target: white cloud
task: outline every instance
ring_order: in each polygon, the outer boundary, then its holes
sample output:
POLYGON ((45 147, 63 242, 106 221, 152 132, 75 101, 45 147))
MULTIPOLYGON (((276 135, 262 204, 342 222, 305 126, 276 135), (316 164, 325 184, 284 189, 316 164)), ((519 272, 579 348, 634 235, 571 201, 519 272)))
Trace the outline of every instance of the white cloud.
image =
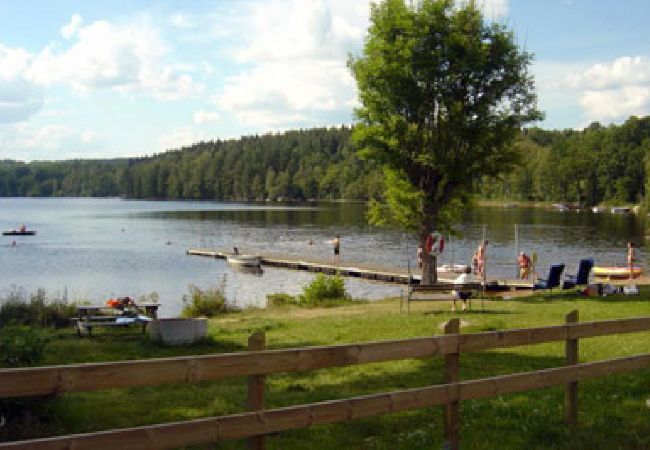
POLYGON ((62 35, 65 39, 69 39, 73 37, 79 30, 83 22, 82 17, 78 14, 74 14, 68 23, 62 27, 60 31, 62 35))
POLYGON ((213 111, 209 111, 199 110, 194 113, 193 118, 193 122, 198 125, 212 122, 216 122, 221 119, 221 115, 217 112, 213 111))
MULTIPOLYGON (((43 126, 37 126, 27 123, 20 123, 13 125, 6 125, 0 128, 0 149, 11 149, 15 153, 11 157, 26 161, 39 159, 40 160, 74 158, 85 158, 94 157, 93 152, 102 144, 91 131, 85 130, 81 131, 69 126, 48 124, 43 126)), ((0 158, 4 156, 0 154, 0 158)))
POLYGON ((236 75, 228 77, 222 91, 215 99, 216 105, 232 114, 244 125, 270 128, 324 124, 332 113, 348 113, 356 96, 355 83, 346 65, 348 52, 356 53, 360 51, 368 24, 369 3, 334 0, 303 1, 299 0, 273 0, 248 5, 248 9, 239 23, 241 27, 235 34, 242 37, 230 51, 230 56, 236 61, 246 65, 244 70, 236 75))
POLYGON ((645 115, 650 114, 650 58, 642 56, 622 57, 611 62, 595 64, 584 70, 570 74, 566 79, 567 89, 577 90, 580 94, 579 104, 583 109, 585 116, 583 122, 588 123, 592 121, 611 122, 619 122, 631 115, 645 115))
POLYGON ((200 93, 203 88, 188 75, 163 62, 168 50, 161 39, 157 29, 144 21, 122 24, 114 24, 107 21, 95 21, 85 26, 81 25, 81 16, 76 21, 74 15, 70 23, 64 27, 69 34, 72 44, 67 48, 62 49, 57 45, 51 44, 35 56, 26 72, 26 76, 36 83, 46 86, 66 84, 81 92, 87 92, 96 89, 113 89, 119 92, 140 93, 148 93, 157 99, 170 100, 188 97, 200 93))
POLYGON ((172 149, 177 149, 182 147, 191 145, 197 142, 207 140, 207 136, 203 133, 188 127, 178 129, 174 130, 169 133, 162 135, 159 139, 159 149, 162 151, 172 149))
POLYGON ((242 45, 234 49, 234 57, 241 62, 254 62, 285 61, 293 59, 345 59, 348 52, 360 49, 368 23, 369 3, 360 1, 322 0, 309 1, 295 0, 274 0, 252 4, 243 23, 248 23, 248 29, 243 30, 244 41, 242 45))
POLYGON ((14 49, 6 47, 0 44, 0 124, 5 123, 19 122, 26 120, 40 109, 43 103, 42 94, 38 87, 23 77, 23 73, 30 61, 31 57, 24 49, 18 48, 14 49))
POLYGON ((255 116, 257 125, 279 125, 275 119, 265 121, 264 118, 271 119, 274 112, 280 117, 303 119, 313 114, 340 109, 348 109, 350 102, 355 96, 355 88, 354 81, 344 62, 311 60, 295 62, 289 64, 275 63, 267 63, 229 79, 223 92, 217 99, 217 104, 223 109, 234 112, 239 119, 249 125, 250 118, 255 116))
POLYGON ((480 0, 479 5, 485 15, 488 19, 497 20, 506 16, 509 11, 509 7, 508 0, 480 0))
POLYGON ((174 27, 184 29, 194 28, 196 25, 195 21, 187 14, 182 12, 177 11, 171 14, 168 19, 169 23, 174 27))

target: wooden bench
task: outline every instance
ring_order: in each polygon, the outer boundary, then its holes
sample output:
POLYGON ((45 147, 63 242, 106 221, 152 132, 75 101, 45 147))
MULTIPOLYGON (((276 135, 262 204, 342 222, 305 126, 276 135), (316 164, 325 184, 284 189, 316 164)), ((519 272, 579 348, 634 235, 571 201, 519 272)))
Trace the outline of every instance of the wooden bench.
MULTIPOLYGON (((469 292, 468 302, 471 310, 471 299, 483 290, 483 285, 479 282, 472 282, 460 284, 448 283, 426 284, 428 285, 417 284, 409 285, 406 298, 407 312, 410 312, 410 303, 413 301, 452 301, 458 298, 456 292, 469 292)), ((402 304, 400 304, 400 311, 402 311, 402 304)))
POLYGON ((133 304, 124 310, 113 308, 106 306, 82 305, 77 307, 77 317, 73 319, 79 336, 91 336, 93 327, 127 327, 133 325, 138 325, 142 326, 142 333, 145 332, 149 320, 142 320, 140 317, 145 316, 149 319, 153 319, 157 318, 157 311, 160 305, 153 303, 144 303, 140 304, 133 304))

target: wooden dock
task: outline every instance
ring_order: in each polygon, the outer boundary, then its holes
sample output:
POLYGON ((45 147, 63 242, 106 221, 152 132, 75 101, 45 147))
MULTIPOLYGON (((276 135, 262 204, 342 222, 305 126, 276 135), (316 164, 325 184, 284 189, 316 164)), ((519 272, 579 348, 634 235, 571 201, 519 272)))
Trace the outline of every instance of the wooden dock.
MULTIPOLYGON (((410 274, 403 268, 387 268, 356 264, 352 265, 341 264, 337 265, 320 260, 305 258, 300 260, 284 255, 261 255, 261 264, 265 266, 330 274, 338 274, 342 276, 358 278, 390 283, 405 284, 420 284, 420 274, 410 274)), ((513 280, 493 279, 486 283, 486 289, 496 291, 501 290, 532 289, 533 283, 519 280, 513 280)), ((187 255, 210 257, 220 259, 225 259, 234 253, 220 250, 200 249, 191 249, 186 251, 187 255)), ((439 274, 439 283, 452 283, 457 276, 456 274, 439 274)), ((240 253, 249 254, 256 253, 244 250, 240 253)))

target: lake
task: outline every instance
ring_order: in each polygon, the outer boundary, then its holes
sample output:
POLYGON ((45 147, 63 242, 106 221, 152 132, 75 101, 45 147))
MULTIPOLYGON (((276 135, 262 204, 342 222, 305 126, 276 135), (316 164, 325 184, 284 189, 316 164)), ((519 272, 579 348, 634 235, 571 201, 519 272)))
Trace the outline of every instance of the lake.
MULTIPOLYGON (((230 268, 225 261, 185 255, 188 248, 249 248, 264 252, 331 259, 331 246, 327 241, 337 234, 341 235, 341 263, 366 263, 389 267, 413 265, 417 246, 414 237, 398 231, 369 227, 365 221, 365 206, 360 203, 321 203, 317 205, 295 205, 178 201, 144 201, 113 199, 0 198, 0 228, 4 230, 24 225, 38 231, 35 237, 2 237, 0 244, 0 298, 21 289, 28 293, 44 287, 49 297, 102 302, 109 297, 129 295, 135 297, 156 292, 162 304, 161 316, 175 316, 181 311, 183 294, 187 294, 189 284, 204 288, 223 285, 229 302, 242 306, 264 306, 266 294, 277 292, 297 293, 314 277, 312 273, 265 268, 262 276, 241 273, 230 268)), ((519 231, 519 248, 529 253, 536 252, 539 258, 538 269, 543 273, 551 262, 565 262, 569 272, 574 272, 579 257, 595 257, 597 265, 625 265, 625 243, 630 239, 638 246, 642 266, 645 261, 645 224, 638 216, 550 211, 532 208, 477 207, 467 213, 459 229, 462 237, 450 239, 442 262, 467 262, 484 234, 490 242, 488 249, 488 276, 513 278, 515 274, 515 223, 519 231)), ((354 297, 373 299, 399 295, 402 288, 398 286, 346 278, 346 287, 354 297)))

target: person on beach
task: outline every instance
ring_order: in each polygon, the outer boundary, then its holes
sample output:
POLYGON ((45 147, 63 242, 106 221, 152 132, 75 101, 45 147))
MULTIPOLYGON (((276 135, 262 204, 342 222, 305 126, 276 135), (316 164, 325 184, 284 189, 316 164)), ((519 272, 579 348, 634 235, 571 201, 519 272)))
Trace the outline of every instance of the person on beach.
MULTIPOLYGON (((453 291, 454 297, 452 303, 451 310, 456 312, 456 301, 460 299, 462 303, 461 307, 462 311, 467 310, 468 305, 468 301, 471 295, 471 291, 463 290, 461 286, 458 287, 460 288, 453 291)), ((466 267, 465 271, 457 277, 454 281, 454 285, 463 285, 467 283, 475 282, 477 281, 472 274, 472 270, 470 267, 466 267)))
POLYGON ((636 259, 635 251, 634 246, 632 242, 628 242, 627 245, 627 263, 629 270, 629 278, 631 281, 634 277, 634 263, 636 259))
POLYGON ((333 246, 334 257, 334 261, 335 263, 339 263, 340 259, 340 235, 337 234, 335 238, 331 241, 333 246))
POLYGON ((423 249, 421 245, 419 245, 417 251, 417 264, 420 269, 423 267, 423 249))
POLYGON ((488 240, 484 240, 479 246, 476 253, 477 261, 477 274, 483 279, 485 275, 485 266, 486 248, 488 244, 488 240))
POLYGON ((531 260, 529 256, 524 252, 520 252, 517 259, 519 267, 519 275, 520 279, 524 280, 528 280, 530 274, 531 264, 531 260))

